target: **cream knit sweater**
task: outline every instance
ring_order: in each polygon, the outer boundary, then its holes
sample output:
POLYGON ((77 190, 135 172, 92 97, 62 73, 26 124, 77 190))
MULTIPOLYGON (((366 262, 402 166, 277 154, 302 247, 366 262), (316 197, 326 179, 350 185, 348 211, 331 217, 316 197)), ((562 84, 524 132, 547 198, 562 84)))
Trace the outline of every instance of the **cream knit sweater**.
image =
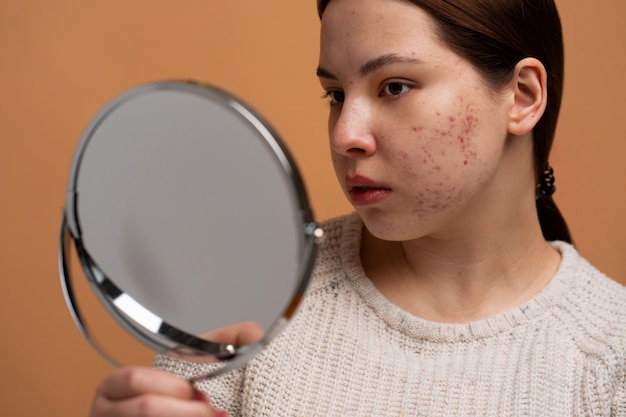
MULTIPOLYGON (((426 321, 408 314, 386 300, 363 274, 358 258, 362 223, 352 215, 324 223, 325 237, 311 284, 300 310, 286 330, 244 368, 202 383, 198 386, 207 393, 216 407, 225 409, 233 416, 267 417, 386 416, 559 416, 626 416, 626 289, 594 269, 567 243, 553 243, 562 252, 562 263, 551 283, 538 295, 527 303, 494 317, 467 324, 443 324, 426 321)), ((154 366, 185 377, 200 374, 207 365, 186 362, 159 355, 154 366)))

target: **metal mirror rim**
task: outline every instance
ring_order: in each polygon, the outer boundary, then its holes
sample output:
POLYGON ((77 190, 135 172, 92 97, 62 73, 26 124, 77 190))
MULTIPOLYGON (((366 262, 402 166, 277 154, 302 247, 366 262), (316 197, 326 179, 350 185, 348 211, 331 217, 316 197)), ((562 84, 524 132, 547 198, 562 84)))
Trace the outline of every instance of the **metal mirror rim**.
POLYGON ((63 293, 72 318, 84 337, 97 352, 115 366, 121 366, 93 337, 83 316, 74 293, 69 265, 70 246, 73 242, 85 274, 102 304, 121 326, 129 333, 144 344, 156 351, 172 350, 188 352, 190 348, 194 352, 214 354, 224 349, 230 361, 210 374, 199 376, 194 380, 200 380, 226 372, 239 366, 265 346, 289 321, 299 305, 310 278, 317 251, 317 242, 323 233, 313 219, 304 184, 293 159, 280 137, 261 116, 241 100, 230 93, 211 85, 197 81, 173 81, 154 82, 130 89, 109 102, 92 120, 82 137, 75 152, 71 167, 70 178, 59 238, 59 269, 63 293), (96 277, 98 269, 81 242, 81 230, 76 208, 77 181, 83 156, 93 134, 110 113, 127 101, 144 92, 165 89, 173 89, 202 95, 231 109, 260 134, 272 151, 289 181, 294 203, 298 206, 302 222, 302 234, 304 241, 304 251, 298 274, 298 284, 285 309, 259 341, 239 349, 209 342, 167 325, 163 327, 165 333, 151 331, 143 324, 129 318, 115 303, 116 294, 111 295, 102 285, 103 277, 96 277))

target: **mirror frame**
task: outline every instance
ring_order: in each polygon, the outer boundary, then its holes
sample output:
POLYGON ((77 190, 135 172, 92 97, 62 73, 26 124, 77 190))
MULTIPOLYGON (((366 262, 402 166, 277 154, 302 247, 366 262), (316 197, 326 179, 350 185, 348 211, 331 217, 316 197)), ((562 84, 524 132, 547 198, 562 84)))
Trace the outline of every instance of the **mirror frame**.
POLYGON ((289 321, 299 306, 309 282, 318 249, 317 244, 323 233, 314 220, 302 178, 292 157, 280 137, 262 117, 240 99, 217 87, 197 81, 174 81, 156 81, 130 89, 110 101, 93 119, 82 136, 72 161, 69 184, 60 230, 58 256, 61 285, 66 303, 74 322, 90 345, 102 356, 115 366, 121 366, 94 338, 82 313, 76 295, 69 266, 70 254, 73 246, 89 284, 104 307, 120 326, 140 342, 158 352, 170 351, 187 356, 210 356, 228 362, 211 374, 195 378, 200 380, 226 372, 241 365, 265 346, 289 321), (290 190, 301 219, 303 251, 295 288, 284 309, 260 340, 250 345, 242 346, 215 343, 174 327, 142 306, 102 272, 84 245, 76 203, 78 177, 85 151, 97 129, 110 114, 123 104, 141 94, 159 90, 173 90, 199 95, 235 113, 243 123, 249 124, 263 139, 273 153, 292 186, 290 190))

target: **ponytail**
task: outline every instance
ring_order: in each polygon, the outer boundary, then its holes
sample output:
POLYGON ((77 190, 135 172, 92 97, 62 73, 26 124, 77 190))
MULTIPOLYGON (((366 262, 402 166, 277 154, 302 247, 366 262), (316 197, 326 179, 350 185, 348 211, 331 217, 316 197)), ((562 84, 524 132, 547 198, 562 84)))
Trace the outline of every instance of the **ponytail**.
POLYGON ((569 243, 573 243, 567 224, 556 204, 551 196, 543 197, 539 195, 536 199, 536 204, 539 220, 544 238, 548 241, 560 240, 569 243))
MULTIPOLYGON (((536 203, 537 213, 544 238, 548 241, 558 240, 573 243, 568 227, 552 196, 556 192, 554 172, 552 167, 546 163, 537 175, 536 203)), ((535 158, 544 161, 548 153, 548 149, 535 146, 535 158)), ((543 166, 538 164, 535 166, 543 166)))

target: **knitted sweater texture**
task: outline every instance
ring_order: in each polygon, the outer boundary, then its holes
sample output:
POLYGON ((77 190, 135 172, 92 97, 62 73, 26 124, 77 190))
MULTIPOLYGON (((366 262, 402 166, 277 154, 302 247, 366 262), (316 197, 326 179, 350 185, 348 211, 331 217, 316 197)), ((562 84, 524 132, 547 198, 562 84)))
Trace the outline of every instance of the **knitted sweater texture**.
MULTIPOLYGON (((466 324, 445 324, 423 320, 407 313, 388 301, 364 275, 358 256, 362 224, 354 214, 329 221, 323 225, 325 235, 307 295, 292 322, 269 346, 242 368, 199 384, 199 388, 206 391, 215 406, 226 410, 233 416, 267 417, 378 416, 406 417, 411 416, 626 416, 626 289, 592 267, 570 245, 560 242, 552 243, 563 254, 560 268, 548 286, 528 302, 496 316, 466 324)), ((156 367, 186 377, 200 374, 211 365, 183 361, 160 355, 155 362, 156 367)))

